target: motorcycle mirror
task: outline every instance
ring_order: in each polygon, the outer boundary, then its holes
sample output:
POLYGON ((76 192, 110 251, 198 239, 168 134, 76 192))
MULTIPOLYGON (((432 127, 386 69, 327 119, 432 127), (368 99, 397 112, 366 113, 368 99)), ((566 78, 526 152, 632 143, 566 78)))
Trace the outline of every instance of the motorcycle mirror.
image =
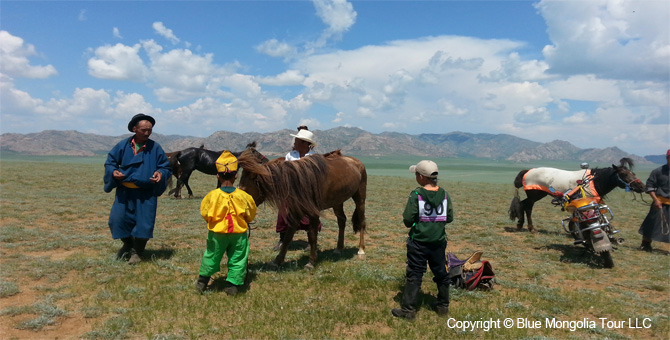
POLYGON ((580 164, 580 168, 583 169, 587 169, 589 168, 589 164, 586 162, 584 162, 580 164))

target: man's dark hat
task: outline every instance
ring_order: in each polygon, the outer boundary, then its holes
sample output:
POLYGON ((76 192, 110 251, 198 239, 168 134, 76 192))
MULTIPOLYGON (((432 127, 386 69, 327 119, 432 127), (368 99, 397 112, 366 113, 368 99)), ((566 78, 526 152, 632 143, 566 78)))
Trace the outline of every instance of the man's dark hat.
POLYGON ((146 115, 142 113, 139 113, 132 118, 128 124, 128 130, 133 133, 133 127, 136 126, 139 121, 145 120, 150 121, 153 127, 155 124, 155 120, 153 117, 146 115))

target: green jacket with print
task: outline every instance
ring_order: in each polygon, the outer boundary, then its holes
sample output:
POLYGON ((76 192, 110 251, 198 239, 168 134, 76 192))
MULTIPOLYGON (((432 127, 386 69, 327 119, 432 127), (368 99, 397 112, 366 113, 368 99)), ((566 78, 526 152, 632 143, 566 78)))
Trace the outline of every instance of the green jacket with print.
POLYGON ((409 237, 416 241, 425 242, 438 242, 446 240, 446 236, 445 225, 453 221, 453 214, 452 203, 448 193, 441 187, 436 191, 431 191, 427 190, 422 187, 418 187, 410 193, 403 215, 403 221, 406 227, 410 228, 409 237))

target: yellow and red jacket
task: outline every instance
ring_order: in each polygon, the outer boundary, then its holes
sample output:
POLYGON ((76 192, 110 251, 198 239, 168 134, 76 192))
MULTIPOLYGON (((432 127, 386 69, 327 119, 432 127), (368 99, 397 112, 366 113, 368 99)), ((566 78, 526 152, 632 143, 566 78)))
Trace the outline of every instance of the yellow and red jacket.
POLYGON ((208 193, 203 199, 201 203, 201 214, 207 223, 208 229, 214 232, 221 233, 245 233, 248 228, 248 224, 255 218, 257 207, 252 197, 242 190, 236 188, 233 192, 228 193, 219 188, 208 193))

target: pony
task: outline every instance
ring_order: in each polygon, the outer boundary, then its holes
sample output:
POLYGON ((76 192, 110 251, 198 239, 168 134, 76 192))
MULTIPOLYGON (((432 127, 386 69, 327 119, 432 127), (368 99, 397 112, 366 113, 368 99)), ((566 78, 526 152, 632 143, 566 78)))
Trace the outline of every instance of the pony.
POLYGON ((365 255, 364 235, 366 226, 365 215, 365 206, 367 182, 367 172, 362 162, 354 157, 345 156, 338 150, 325 154, 316 154, 286 163, 281 157, 263 165, 250 147, 238 157, 238 165, 243 169, 238 187, 250 194, 258 206, 266 201, 272 206, 279 209, 286 209, 289 227, 283 243, 276 258, 267 264, 277 269, 283 262, 290 243, 296 231, 299 221, 305 216, 309 217, 310 225, 307 233, 310 247, 309 263, 305 265, 305 269, 314 269, 317 258, 318 219, 322 210, 332 208, 337 220, 339 229, 336 253, 341 253, 344 246, 344 232, 347 219, 344 210, 344 202, 351 198, 356 205, 352 217, 353 231, 360 234, 358 255, 365 255))
POLYGON ((639 193, 645 192, 645 187, 632 170, 634 163, 632 159, 623 157, 620 161, 620 166, 613 165, 607 168, 588 170, 568 171, 554 168, 544 167, 523 170, 519 172, 514 181, 516 191, 509 208, 509 218, 513 221, 518 218, 517 229, 522 231, 524 223, 524 212, 527 217, 529 230, 534 233, 535 229, 531 218, 533 206, 536 202, 548 195, 561 197, 577 186, 577 181, 587 178, 591 178, 586 194, 591 197, 604 197, 617 187, 639 193), (520 200, 518 192, 522 186, 526 194, 526 199, 520 200))
MULTIPOLYGON (((216 161, 224 150, 219 151, 205 150, 204 145, 198 148, 192 147, 179 151, 167 154, 174 174, 167 183, 170 187, 172 184, 172 177, 177 178, 176 187, 168 192, 168 195, 174 195, 175 198, 181 198, 181 188, 185 185, 188 191, 189 198, 193 198, 193 193, 188 183, 190 177, 193 171, 197 170, 209 175, 217 175, 216 165, 216 161)), ((252 148, 261 162, 266 162, 269 160, 256 150, 256 142, 254 141, 247 145, 247 148, 252 148)), ((230 152, 238 158, 243 151, 234 152, 230 152)), ((217 188, 221 186, 217 178, 217 188)))

